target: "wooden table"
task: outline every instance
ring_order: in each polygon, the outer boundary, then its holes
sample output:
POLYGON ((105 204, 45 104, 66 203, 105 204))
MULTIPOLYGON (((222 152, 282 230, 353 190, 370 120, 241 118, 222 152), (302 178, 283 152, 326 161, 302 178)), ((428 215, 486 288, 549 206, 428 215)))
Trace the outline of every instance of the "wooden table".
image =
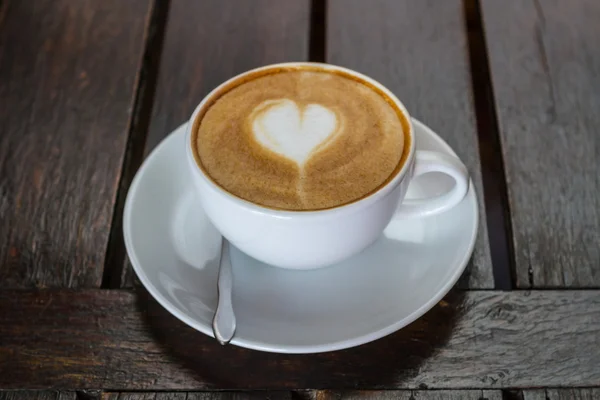
POLYGON ((324 399, 374 397, 410 399, 600 399, 600 23, 600 2, 593 0, 480 0, 148 0, 2 0, 0 8, 0 310, 0 399, 80 400, 107 399, 319 398, 324 399), (325 61, 351 67, 374 77, 397 93, 413 114, 442 135, 468 165, 481 201, 481 222, 475 253, 461 282, 438 306, 408 327, 379 341, 352 349, 317 355, 278 355, 222 346, 174 319, 137 284, 126 257, 121 231, 124 197, 138 166, 163 137, 188 118, 195 105, 218 83, 252 67, 289 60, 325 61))

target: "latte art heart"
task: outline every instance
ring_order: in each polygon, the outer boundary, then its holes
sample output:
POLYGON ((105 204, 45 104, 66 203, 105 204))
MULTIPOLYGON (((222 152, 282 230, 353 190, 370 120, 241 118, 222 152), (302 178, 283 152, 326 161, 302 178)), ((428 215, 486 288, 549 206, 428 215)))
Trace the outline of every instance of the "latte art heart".
POLYGON ((336 134, 339 122, 336 114, 328 108, 318 104, 309 104, 301 109, 294 101, 287 99, 267 100, 258 106, 251 115, 252 128, 256 139, 264 147, 278 154, 296 162, 299 166, 303 166, 317 148, 323 145, 336 134))

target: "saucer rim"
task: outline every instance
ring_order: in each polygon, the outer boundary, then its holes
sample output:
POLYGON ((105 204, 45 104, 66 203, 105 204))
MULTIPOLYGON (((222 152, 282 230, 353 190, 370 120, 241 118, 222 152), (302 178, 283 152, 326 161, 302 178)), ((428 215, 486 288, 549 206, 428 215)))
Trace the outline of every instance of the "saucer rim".
MULTIPOLYGON (((474 217, 471 232, 470 244, 464 253, 453 274, 447 281, 429 300, 405 317, 394 322, 385 327, 372 332, 349 339, 313 345, 278 345, 234 336, 230 344, 254 350, 274 353, 295 354, 313 354, 341 350, 358 346, 375 341, 393 333, 407 326, 431 310, 454 286, 464 271, 473 253, 476 242, 479 224, 479 203, 472 179, 470 178, 468 196, 473 196, 473 207, 471 211, 474 217)), ((127 194, 123 214, 123 235, 127 253, 133 268, 144 287, 162 307, 182 322, 196 330, 210 337, 215 338, 211 327, 187 316, 163 296, 147 276, 137 257, 131 238, 131 218, 133 198, 149 164, 169 147, 163 145, 181 131, 183 136, 188 122, 184 122, 164 138, 160 142, 146 159, 141 164, 131 184, 127 194)), ((447 151, 451 154, 458 157, 452 148, 436 133, 426 125, 415 118, 412 118, 416 139, 419 128, 429 134, 447 151)), ((418 143, 415 150, 419 150, 418 143)))

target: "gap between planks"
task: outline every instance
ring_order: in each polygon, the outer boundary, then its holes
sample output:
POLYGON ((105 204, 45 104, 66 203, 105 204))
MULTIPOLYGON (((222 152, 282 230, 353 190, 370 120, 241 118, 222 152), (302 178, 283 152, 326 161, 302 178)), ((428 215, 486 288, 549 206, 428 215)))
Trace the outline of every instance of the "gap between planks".
POLYGON ((516 272, 514 252, 512 245, 512 231, 505 170, 501 149, 499 128, 494 99, 494 92, 490 73, 489 62, 484 34, 480 4, 479 0, 464 0, 465 15, 468 38, 469 55, 477 128, 484 195, 483 201, 486 215, 495 289, 500 290, 511 290, 516 287, 515 280, 516 272))
POLYGON ((160 60, 167 19, 170 0, 155 0, 149 18, 144 51, 137 79, 137 90, 134 98, 122 171, 113 214, 106 254, 101 287, 103 289, 115 289, 121 287, 126 269, 126 252, 123 235, 122 224, 124 206, 128 190, 134 177, 144 158, 144 147, 148 131, 158 74, 160 60))
POLYGON ((327 0, 311 0, 310 21, 309 46, 309 61, 314 62, 326 62, 327 46, 326 40, 327 24, 327 0))

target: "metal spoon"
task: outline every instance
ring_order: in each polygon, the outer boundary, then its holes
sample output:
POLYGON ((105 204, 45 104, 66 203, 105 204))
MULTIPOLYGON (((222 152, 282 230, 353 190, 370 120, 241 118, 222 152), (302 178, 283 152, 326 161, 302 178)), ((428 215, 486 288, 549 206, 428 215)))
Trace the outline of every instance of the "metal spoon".
POLYGON ((232 294, 233 278, 232 267, 229 252, 229 242, 223 237, 222 239, 221 254, 218 279, 218 303, 212 323, 212 327, 214 335, 218 342, 222 345, 228 344, 234 336, 236 328, 236 320, 232 304, 232 294))

